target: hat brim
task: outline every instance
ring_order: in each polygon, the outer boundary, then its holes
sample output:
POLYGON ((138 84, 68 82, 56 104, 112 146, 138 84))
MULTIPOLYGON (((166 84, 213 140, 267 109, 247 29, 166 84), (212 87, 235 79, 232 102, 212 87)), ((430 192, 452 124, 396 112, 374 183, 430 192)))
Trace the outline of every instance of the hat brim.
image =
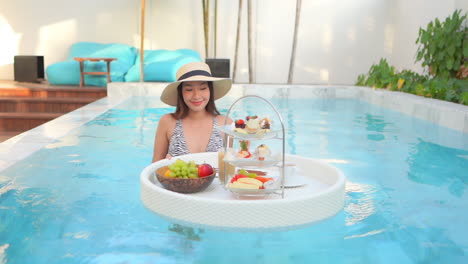
POLYGON ((177 92, 177 88, 182 82, 195 81, 209 81, 213 82, 213 86, 214 100, 220 99, 228 93, 231 88, 232 84, 231 79, 206 76, 193 76, 183 80, 174 82, 166 86, 161 95, 161 101, 169 105, 173 106, 177 106, 177 99, 178 95, 177 92))

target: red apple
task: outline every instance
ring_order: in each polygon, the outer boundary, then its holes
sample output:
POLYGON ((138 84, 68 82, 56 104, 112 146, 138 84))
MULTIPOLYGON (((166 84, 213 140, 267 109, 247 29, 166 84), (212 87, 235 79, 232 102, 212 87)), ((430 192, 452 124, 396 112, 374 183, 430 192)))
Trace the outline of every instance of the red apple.
POLYGON ((212 175, 214 172, 213 168, 210 164, 204 163, 199 165, 198 166, 198 176, 200 177, 204 177, 212 175))

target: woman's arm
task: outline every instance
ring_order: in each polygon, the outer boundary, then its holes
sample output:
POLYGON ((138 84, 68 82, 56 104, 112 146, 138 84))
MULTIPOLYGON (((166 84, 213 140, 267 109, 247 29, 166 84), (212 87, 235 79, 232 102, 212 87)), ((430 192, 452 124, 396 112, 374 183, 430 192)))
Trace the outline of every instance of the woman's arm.
POLYGON ((170 137, 174 128, 175 120, 170 114, 165 114, 167 115, 162 116, 159 122, 155 137, 154 144, 153 156, 152 163, 166 158, 168 153, 168 149, 170 137))

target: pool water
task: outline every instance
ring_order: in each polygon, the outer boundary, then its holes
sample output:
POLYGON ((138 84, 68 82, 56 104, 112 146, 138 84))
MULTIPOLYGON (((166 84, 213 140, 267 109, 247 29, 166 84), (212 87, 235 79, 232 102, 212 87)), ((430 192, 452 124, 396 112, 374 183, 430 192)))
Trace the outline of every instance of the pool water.
MULTIPOLYGON (((125 102, 0 173, 0 263, 272 263, 468 263, 468 195, 466 191, 468 180, 468 135, 353 99, 299 99, 275 98, 270 101, 281 111, 286 127, 286 152, 323 160, 342 170, 347 178, 345 208, 337 215, 321 222, 295 229, 264 232, 236 232, 181 225, 159 216, 144 207, 140 199, 140 171, 151 163, 154 135, 159 118, 174 109, 153 107, 158 98, 133 97, 125 102)), ((226 97, 219 101, 219 107, 224 114, 235 99, 226 97)), ((245 111, 253 113, 260 111, 255 104, 247 104, 245 111)))

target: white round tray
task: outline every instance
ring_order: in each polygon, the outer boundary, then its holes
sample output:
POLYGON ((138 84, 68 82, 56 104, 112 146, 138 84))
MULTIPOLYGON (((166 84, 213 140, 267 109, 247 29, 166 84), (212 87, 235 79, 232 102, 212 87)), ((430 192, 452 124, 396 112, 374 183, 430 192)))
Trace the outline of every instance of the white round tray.
POLYGON ((206 162, 218 168, 217 152, 185 155, 176 157, 171 160, 162 160, 154 163, 144 168, 140 175, 141 187, 141 198, 144 205, 159 215, 183 222, 198 225, 224 228, 247 229, 267 229, 282 228, 305 225, 328 218, 341 211, 344 205, 345 177, 340 170, 323 162, 312 159, 294 155, 286 155, 286 162, 296 164, 295 176, 285 177, 286 187, 288 182, 294 182, 298 188, 286 188, 284 198, 279 195, 273 194, 263 198, 239 197, 222 187, 217 177, 207 189, 201 192, 192 194, 183 194, 170 191, 163 188, 155 176, 155 171, 160 167, 169 165, 177 159, 188 161, 193 160, 198 164, 206 162))

